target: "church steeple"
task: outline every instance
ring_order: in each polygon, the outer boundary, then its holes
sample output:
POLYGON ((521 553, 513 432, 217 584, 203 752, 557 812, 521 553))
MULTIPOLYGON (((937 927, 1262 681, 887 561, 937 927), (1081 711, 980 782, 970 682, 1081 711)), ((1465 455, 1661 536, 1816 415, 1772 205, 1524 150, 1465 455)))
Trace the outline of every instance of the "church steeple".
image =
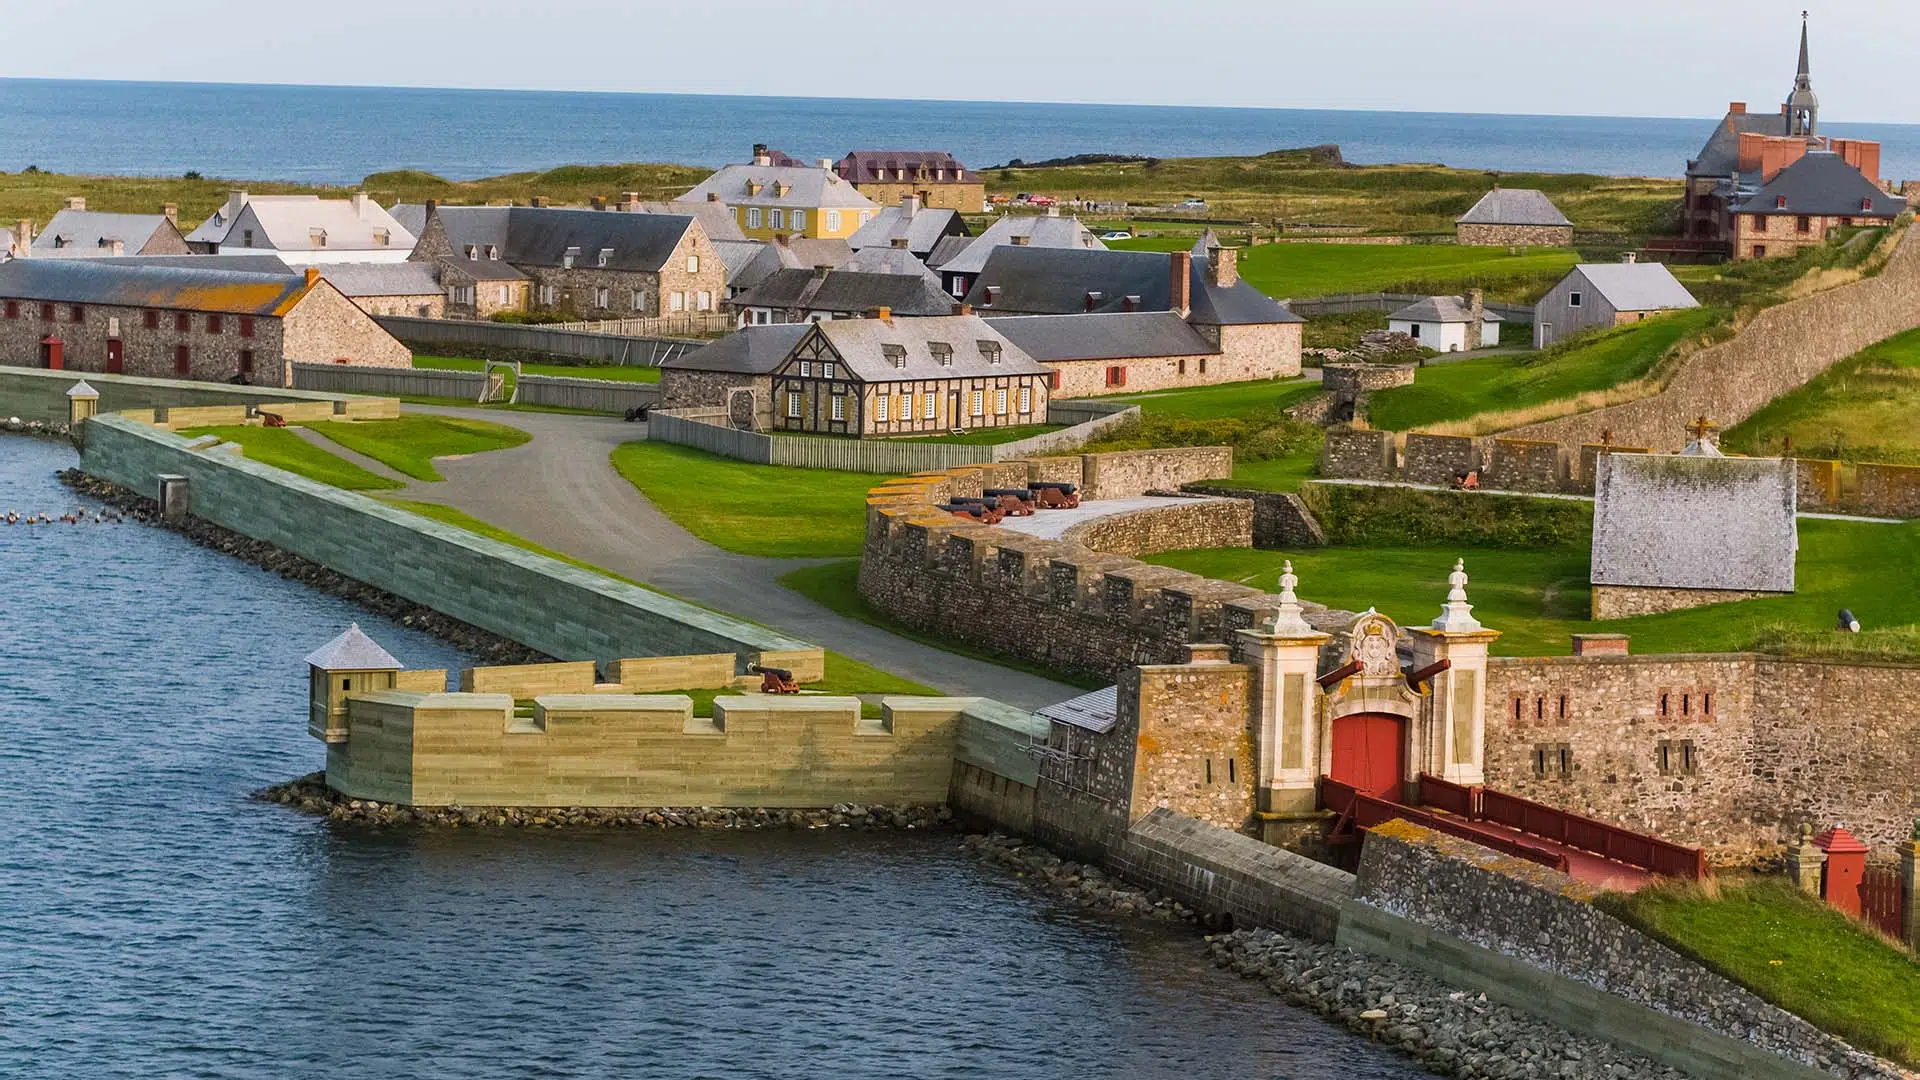
POLYGON ((1793 136, 1810 137, 1814 135, 1818 110, 1818 100, 1811 86, 1808 53, 1808 43, 1807 12, 1802 12, 1803 21, 1796 75, 1793 89, 1785 105, 1785 113, 1787 120, 1787 134, 1793 136))

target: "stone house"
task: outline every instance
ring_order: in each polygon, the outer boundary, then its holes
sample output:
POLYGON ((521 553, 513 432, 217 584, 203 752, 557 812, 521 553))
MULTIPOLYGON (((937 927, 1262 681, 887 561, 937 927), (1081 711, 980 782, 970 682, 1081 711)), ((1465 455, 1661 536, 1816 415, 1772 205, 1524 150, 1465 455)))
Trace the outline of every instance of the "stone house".
POLYGON ((291 363, 335 363, 409 368, 412 353, 310 267, 300 273, 223 268, 220 260, 194 258, 150 264, 125 260, 14 260, 0 265, 0 355, 7 363, 53 369, 278 386, 291 386, 291 363))
POLYGON ((662 408, 738 408, 731 419, 741 426, 763 431, 772 425, 772 372, 783 362, 806 333, 810 323, 751 325, 701 348, 662 363, 659 386, 662 408))
POLYGON ((1504 189, 1496 187, 1485 195, 1465 214, 1456 220, 1456 242, 1463 245, 1488 246, 1570 246, 1573 241, 1573 226, 1569 219, 1540 191, 1528 189, 1504 189))
POLYGON ((438 265, 449 318, 481 318, 503 310, 557 311, 591 319, 642 317, 717 311, 724 300, 728 271, 717 249, 694 216, 530 207, 449 207, 432 207, 411 260, 438 265))
POLYGON ((1578 264, 1535 305, 1534 347, 1541 348, 1585 330, 1628 324, 1665 311, 1699 307, 1699 303, 1663 264, 1629 261, 1610 264, 1578 264))
POLYGON ((433 318, 444 318, 446 297, 433 265, 409 261, 404 263, 340 263, 323 265, 319 269, 323 278, 369 315, 388 315, 433 318))
POLYGON ((734 220, 748 239, 770 240, 779 235, 847 239, 879 213, 879 206, 832 170, 828 159, 821 159, 816 167, 776 163, 765 145, 755 145, 752 163, 727 165, 680 197, 680 201, 704 202, 717 200, 729 207, 734 220))
POLYGON ((202 254, 275 253, 290 265, 316 265, 332 262, 405 262, 416 237, 361 191, 346 199, 324 199, 309 195, 254 196, 236 189, 225 204, 185 238, 191 251, 202 254))
POLYGON ((18 257, 47 258, 90 258, 128 256, 189 255, 189 248, 177 224, 177 205, 168 203, 156 214, 111 213, 87 210, 85 198, 70 197, 37 237, 31 236, 31 224, 23 220, 16 225, 16 245, 18 257))
POLYGON ((835 173, 877 204, 891 206, 907 198, 916 198, 928 209, 981 213, 986 204, 985 179, 965 168, 951 153, 940 151, 851 151, 832 166, 835 173))
POLYGON ((1445 353, 1498 346, 1501 317, 1484 309, 1480 294, 1476 289, 1469 297, 1451 296, 1428 297, 1388 313, 1388 331, 1406 334, 1421 346, 1445 353))
POLYGON ((940 290, 937 280, 915 262, 916 273, 868 272, 857 269, 779 269, 733 300, 743 325, 826 321, 862 317, 882 308, 905 318, 950 314, 955 303, 940 290))
MULTIPOLYGON (((1730 249, 1733 260, 1791 255, 1804 247, 1824 245, 1835 229, 1860 225, 1888 225, 1906 209, 1905 197, 1888 194, 1844 154, 1827 148, 1800 152, 1794 161, 1775 172, 1758 188, 1729 207, 1732 224, 1730 249)), ((1877 165, 1878 147, 1875 143, 1869 155, 1857 146, 1848 148, 1856 160, 1870 160, 1877 165)), ((1797 149, 1805 145, 1799 140, 1792 140, 1797 149)))

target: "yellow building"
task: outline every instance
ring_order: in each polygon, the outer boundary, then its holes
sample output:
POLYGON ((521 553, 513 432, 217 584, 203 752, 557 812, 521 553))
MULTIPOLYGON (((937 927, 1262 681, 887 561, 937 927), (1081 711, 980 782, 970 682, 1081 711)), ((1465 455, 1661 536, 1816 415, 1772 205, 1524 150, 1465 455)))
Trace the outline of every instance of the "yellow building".
POLYGON ((879 206, 832 170, 830 162, 822 158, 815 168, 797 164, 778 164, 764 146, 756 146, 753 163, 727 165, 681 197, 681 201, 704 202, 711 198, 727 205, 746 238, 767 241, 779 236, 846 240, 879 212, 879 206))
POLYGON ((984 211, 986 196, 984 178, 970 171, 946 151, 851 151, 834 165, 835 172, 876 202, 888 206, 898 205, 903 198, 918 197, 923 207, 975 214, 984 211))

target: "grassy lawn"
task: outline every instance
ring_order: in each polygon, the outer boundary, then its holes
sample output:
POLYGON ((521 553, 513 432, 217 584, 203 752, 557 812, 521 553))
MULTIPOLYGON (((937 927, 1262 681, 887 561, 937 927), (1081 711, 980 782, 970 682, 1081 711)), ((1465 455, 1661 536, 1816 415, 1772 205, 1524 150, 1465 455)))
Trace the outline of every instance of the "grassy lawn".
POLYGON ((1545 292, 1579 260, 1571 249, 1535 247, 1515 256, 1505 248, 1444 245, 1299 244, 1277 243, 1242 250, 1239 260, 1240 275, 1268 295, 1284 298, 1308 298, 1348 292, 1457 292, 1468 286, 1480 286, 1497 296, 1530 299, 1545 292))
POLYGON ((1108 685, 1105 681, 1073 678, 1053 669, 991 650, 975 648, 912 629, 872 606, 859 594, 857 584, 859 563, 856 558, 800 568, 781 576, 780 583, 839 615, 877 627, 899 636, 949 652, 1089 689, 1108 685))
POLYGON ((489 422, 453 417, 410 415, 391 420, 348 422, 317 422, 305 426, 344 447, 377 460, 410 477, 434 482, 443 479, 432 464, 432 458, 483 452, 521 445, 531 439, 524 431, 489 422))
POLYGON ((1600 905, 1772 1002, 1859 1047, 1913 1066, 1920 1065, 1920 963, 1857 923, 1783 881, 1758 879, 1738 885, 1721 884, 1715 897, 1697 887, 1664 886, 1647 889, 1629 897, 1603 896, 1600 905))
POLYGON ((1318 447, 1313 447, 1275 457, 1260 459, 1236 459, 1233 473, 1228 483, 1240 487, 1263 491, 1296 492, 1304 482, 1317 477, 1318 447))
MULTIPOLYGON (((629 382, 658 383, 660 378, 659 368, 640 365, 569 365, 527 362, 522 364, 522 373, 531 375, 629 382)), ((479 372, 484 369, 485 361, 469 358, 416 355, 413 359, 414 368, 479 372)), ((508 388, 512 386, 512 373, 507 372, 508 388)))
POLYGON ((1280 380, 1263 380, 1190 388, 1101 396, 1097 400, 1139 405, 1144 413, 1157 417, 1206 420, 1244 416, 1257 410, 1285 408, 1319 392, 1318 380, 1295 378, 1280 380))
POLYGON ((905 438, 891 441, 914 443, 942 443, 958 445, 996 445, 1011 442, 1054 431, 1062 430, 1065 425, 1041 424, 1030 424, 1009 427, 982 429, 955 435, 945 435, 905 438))
POLYGON ((610 459, 616 469, 672 520, 708 543, 742 554, 775 557, 858 556, 864 535, 866 493, 891 477, 875 474, 754 465, 671 444, 630 441, 614 450, 610 459))
POLYGON ((1322 315, 1308 318, 1303 328, 1303 348, 1326 348, 1353 349, 1367 332, 1388 329, 1388 312, 1363 310, 1322 315))
POLYGON ((1535 353, 1430 363, 1420 369, 1412 385, 1379 391, 1370 398, 1369 423, 1376 428, 1399 431, 1464 419, 1484 413, 1509 411, 1607 389, 1646 375, 1675 344, 1707 328, 1724 314, 1717 309, 1700 308, 1664 315, 1592 337, 1576 339, 1535 353))
POLYGON ((1920 330, 1883 341, 1840 363, 1799 388, 1776 399, 1724 434, 1721 444, 1729 450, 1750 454, 1780 454, 1785 439, 1791 439, 1792 452, 1800 456, 1920 465, 1920 428, 1913 420, 1920 412, 1920 330))
POLYGON ((246 457, 254 461, 288 471, 317 482, 348 490, 367 491, 394 489, 403 486, 398 482, 373 473, 307 442, 291 429, 233 425, 192 428, 179 433, 185 437, 194 438, 210 434, 241 446, 246 457))
POLYGON ((1100 439, 1081 449, 1086 452, 1118 451, 1155 446, 1230 445, 1235 450, 1235 468, 1231 483, 1264 490, 1292 491, 1314 473, 1324 434, 1317 426, 1287 420, 1282 410, 1319 392, 1318 380, 1289 378, 1150 392, 1101 398, 1141 406, 1142 422, 1110 430, 1100 439))
POLYGON ((1890 525, 1824 520, 1801 520, 1796 594, 1602 622, 1590 621, 1589 552, 1585 546, 1525 548, 1409 547, 1331 547, 1288 552, 1240 549, 1169 552, 1145 560, 1272 591, 1284 559, 1291 558, 1302 581, 1302 597, 1355 612, 1372 606, 1408 625, 1425 625, 1438 614, 1454 558, 1465 558, 1476 617, 1504 635, 1492 646, 1496 655, 1566 655, 1572 633, 1628 632, 1635 653, 1738 651, 1785 636, 1791 652, 1822 652, 1837 646, 1874 648, 1872 632, 1856 638, 1826 633, 1838 608, 1850 607, 1869 630, 1897 636, 1920 622, 1920 594, 1885 587, 1885 582, 1920 577, 1920 523, 1890 525))

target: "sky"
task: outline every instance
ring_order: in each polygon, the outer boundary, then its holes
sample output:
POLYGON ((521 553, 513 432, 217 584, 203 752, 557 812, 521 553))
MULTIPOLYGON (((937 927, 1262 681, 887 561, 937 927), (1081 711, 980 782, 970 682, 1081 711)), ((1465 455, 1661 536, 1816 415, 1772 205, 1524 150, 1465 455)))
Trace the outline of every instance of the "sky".
MULTIPOLYGON (((8 5, 9 48, 0 76, 740 94, 784 96, 1085 102, 1625 116, 1720 116, 1729 98, 1775 104, 1789 90, 1803 0, 1618 0, 1589 4, 1464 0, 1445 5, 1404 0, 1105 0, 1101 3, 904 4, 897 0, 554 0, 544 5, 523 0, 384 0, 376 4, 262 4, 255 0, 60 0, 8 5), (42 48, 33 43, 77 40, 85 47, 42 48)), ((1823 103, 1842 103, 1851 122, 1920 122, 1920 97, 1896 92, 1920 51, 1920 22, 1891 0, 1852 0, 1813 8, 1812 74, 1823 103)))

